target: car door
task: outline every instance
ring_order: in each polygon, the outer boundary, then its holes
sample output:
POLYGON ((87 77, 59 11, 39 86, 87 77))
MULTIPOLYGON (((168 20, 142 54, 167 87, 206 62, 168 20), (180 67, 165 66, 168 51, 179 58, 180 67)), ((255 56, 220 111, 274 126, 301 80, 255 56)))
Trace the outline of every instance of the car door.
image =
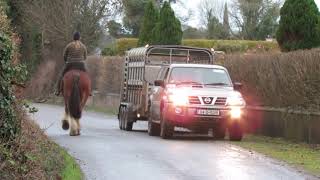
MULTIPOLYGON (((152 93, 152 101, 151 99, 152 107, 152 119, 156 121, 159 121, 160 119, 160 113, 161 103, 164 91, 164 88, 160 86, 154 86, 152 93)), ((163 67, 160 71, 158 75, 157 80, 165 80, 166 75, 167 76, 169 68, 167 67, 163 67)))

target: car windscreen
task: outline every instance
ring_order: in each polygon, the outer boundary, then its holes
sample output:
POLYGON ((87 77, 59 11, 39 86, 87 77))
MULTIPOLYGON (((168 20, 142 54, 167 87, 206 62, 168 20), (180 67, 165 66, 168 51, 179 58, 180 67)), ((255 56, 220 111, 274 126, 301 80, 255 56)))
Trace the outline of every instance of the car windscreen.
POLYGON ((169 83, 186 83, 190 82, 199 84, 210 85, 232 86, 232 84, 229 76, 227 72, 223 69, 214 68, 194 67, 176 67, 172 69, 169 79, 169 83))

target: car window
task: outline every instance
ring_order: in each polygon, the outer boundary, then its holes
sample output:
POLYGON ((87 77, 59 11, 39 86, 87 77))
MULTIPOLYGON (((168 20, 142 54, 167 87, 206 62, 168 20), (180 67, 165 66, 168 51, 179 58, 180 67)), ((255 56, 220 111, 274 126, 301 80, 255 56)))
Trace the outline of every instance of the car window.
POLYGON ((191 82, 195 82, 203 84, 212 85, 224 85, 231 86, 232 84, 230 80, 229 76, 226 71, 222 69, 208 68, 198 68, 181 67, 177 68, 173 68, 173 69, 170 76, 169 83, 191 82))

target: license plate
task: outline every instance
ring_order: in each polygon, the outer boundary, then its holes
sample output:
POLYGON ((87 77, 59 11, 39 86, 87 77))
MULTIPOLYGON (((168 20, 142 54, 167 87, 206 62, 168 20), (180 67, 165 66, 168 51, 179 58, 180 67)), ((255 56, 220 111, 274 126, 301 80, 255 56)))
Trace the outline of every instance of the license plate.
POLYGON ((196 114, 199 115, 214 116, 219 116, 220 114, 219 110, 204 109, 197 109, 196 114))

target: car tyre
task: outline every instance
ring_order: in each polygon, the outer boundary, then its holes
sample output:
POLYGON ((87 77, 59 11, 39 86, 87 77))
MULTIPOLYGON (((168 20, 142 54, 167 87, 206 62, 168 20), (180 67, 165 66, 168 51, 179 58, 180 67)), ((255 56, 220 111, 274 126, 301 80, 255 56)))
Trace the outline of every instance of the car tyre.
POLYGON ((160 125, 156 123, 153 122, 151 118, 149 118, 148 121, 148 134, 151 136, 159 136, 160 134, 160 125))
POLYGON ((161 118, 161 127, 160 134, 161 138, 165 139, 169 139, 172 138, 172 137, 174 133, 174 126, 168 122, 168 121, 163 118, 161 118))
POLYGON ((239 123, 235 122, 236 123, 232 123, 229 127, 228 129, 229 135, 229 139, 232 141, 241 141, 243 137, 243 131, 241 125, 239 123))
POLYGON ((222 124, 219 125, 213 129, 213 136, 215 139, 222 140, 225 138, 226 134, 226 126, 222 124))

